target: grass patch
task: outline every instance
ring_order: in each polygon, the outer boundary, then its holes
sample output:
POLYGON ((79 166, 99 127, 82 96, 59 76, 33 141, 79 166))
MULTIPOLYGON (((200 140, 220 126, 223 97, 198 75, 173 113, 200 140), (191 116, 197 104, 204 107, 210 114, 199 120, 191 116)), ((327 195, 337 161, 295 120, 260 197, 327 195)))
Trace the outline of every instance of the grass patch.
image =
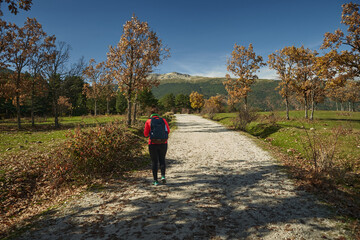
POLYGON ((110 116, 100 116, 64 117, 60 118, 61 127, 58 129, 54 128, 53 120, 52 118, 44 119, 36 121, 36 127, 31 127, 30 119, 24 119, 22 123, 22 129, 17 131, 17 125, 15 120, 6 120, 0 122, 0 154, 7 152, 17 152, 34 148, 45 151, 50 147, 59 144, 66 139, 66 133, 78 126, 85 127, 91 127, 104 124, 116 120, 123 120, 125 116, 119 115, 114 115, 110 116))

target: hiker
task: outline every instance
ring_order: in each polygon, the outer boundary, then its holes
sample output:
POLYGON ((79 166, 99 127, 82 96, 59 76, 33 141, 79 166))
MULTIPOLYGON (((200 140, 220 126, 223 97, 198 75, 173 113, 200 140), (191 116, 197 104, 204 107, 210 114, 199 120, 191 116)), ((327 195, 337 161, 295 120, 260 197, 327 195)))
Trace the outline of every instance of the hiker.
POLYGON ((144 136, 149 138, 149 149, 150 157, 152 161, 153 183, 155 186, 159 184, 158 179, 158 161, 160 165, 161 175, 161 182, 166 184, 165 173, 166 166, 165 162, 165 158, 168 146, 167 143, 168 134, 170 133, 170 129, 168 124, 165 119, 160 117, 157 113, 158 112, 156 108, 152 108, 150 118, 146 121, 144 131, 144 136))

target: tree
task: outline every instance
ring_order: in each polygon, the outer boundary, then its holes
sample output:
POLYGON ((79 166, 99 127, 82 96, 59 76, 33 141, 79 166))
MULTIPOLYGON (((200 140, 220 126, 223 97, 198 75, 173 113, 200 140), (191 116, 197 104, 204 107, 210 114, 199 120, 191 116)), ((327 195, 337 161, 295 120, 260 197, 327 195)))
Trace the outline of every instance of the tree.
POLYGON ((341 23, 348 27, 346 32, 339 29, 332 33, 327 32, 324 36, 324 40, 321 49, 329 49, 330 47, 333 56, 332 61, 336 63, 336 67, 341 67, 337 70, 349 76, 341 78, 335 78, 338 80, 338 84, 344 85, 345 80, 354 77, 360 77, 360 17, 359 8, 360 4, 350 2, 342 5, 343 11, 342 9, 341 23), (349 48, 347 50, 341 51, 341 53, 336 52, 341 46, 349 48))
POLYGON ((116 109, 117 113, 121 114, 125 113, 125 112, 127 108, 127 102, 126 98, 122 92, 118 91, 118 93, 116 99, 116 109))
POLYGON ((164 95, 159 101, 164 107, 166 111, 172 111, 175 107, 175 97, 173 93, 169 93, 169 94, 164 95))
POLYGON ((138 101, 140 105, 140 108, 144 110, 147 108, 158 105, 158 101, 155 97, 150 89, 146 88, 144 90, 139 93, 138 97, 138 101))
POLYGON ((185 109, 189 109, 191 108, 190 104, 190 100, 189 95, 182 94, 178 94, 177 96, 176 94, 175 101, 175 107, 180 110, 185 109))
POLYGON ((53 46, 48 46, 47 49, 48 56, 52 56, 48 60, 47 64, 45 68, 45 72, 47 76, 47 83, 50 95, 51 95, 52 101, 54 118, 55 118, 54 122, 56 129, 60 126, 58 118, 58 99, 60 95, 61 86, 63 81, 62 79, 65 74, 65 65, 68 61, 70 56, 70 45, 66 44, 66 43, 62 41, 53 46))
POLYGON ((303 103, 305 112, 305 118, 308 119, 308 110, 309 102, 311 95, 311 89, 315 86, 313 83, 317 77, 314 68, 314 64, 317 53, 316 51, 313 51, 307 48, 305 49, 302 45, 302 47, 296 49, 294 57, 296 64, 294 71, 294 88, 298 96, 298 99, 303 103))
POLYGON ((44 74, 43 71, 47 63, 51 57, 46 50, 47 49, 54 46, 55 42, 55 36, 46 37, 45 33, 38 42, 34 44, 34 53, 30 59, 29 65, 29 69, 32 76, 31 77, 30 95, 31 103, 31 118, 32 126, 35 126, 34 105, 35 97, 39 95, 43 95, 45 91, 46 82, 44 78, 44 74))
POLYGON ((223 100, 223 96, 219 95, 216 96, 213 96, 211 97, 207 100, 205 100, 204 108, 203 109, 203 113, 209 114, 208 115, 211 120, 212 120, 215 114, 223 111, 223 103, 222 105, 223 100))
POLYGON ((8 64, 6 64, 6 60, 7 62, 9 48, 11 48, 11 44, 12 44, 16 35, 14 33, 18 28, 15 24, 7 23, 7 22, 0 19, 0 69, 2 69, 8 67, 8 64))
POLYGON ((274 53, 269 55, 268 59, 268 64, 270 69, 274 69, 279 76, 281 81, 276 89, 279 89, 280 94, 285 101, 286 109, 286 117, 289 121, 289 100, 290 96, 294 93, 294 70, 296 63, 294 57, 297 49, 293 46, 290 47, 286 47, 274 53))
POLYGON ((84 84, 84 94, 88 97, 86 98, 93 99, 94 101, 94 114, 96 117, 97 113, 97 103, 99 99, 101 96, 103 89, 103 84, 105 77, 106 73, 105 72, 105 63, 103 62, 96 64, 96 62, 94 59, 90 59, 88 67, 86 67, 83 73, 83 75, 91 84, 91 85, 88 83, 84 84))
POLYGON ((67 97, 69 98, 69 102, 71 103, 73 107, 72 110, 72 114, 77 115, 82 115, 86 113, 86 107, 85 100, 86 96, 83 93, 83 88, 85 83, 82 77, 74 75, 69 75, 67 76, 66 76, 62 84, 63 93, 62 94, 67 97))
POLYGON ((259 69, 260 67, 267 65, 263 63, 263 59, 261 56, 257 56, 253 50, 252 44, 249 44, 249 48, 235 44, 234 49, 231 54, 231 58, 227 62, 227 70, 233 74, 238 78, 235 79, 231 78, 229 74, 226 75, 227 80, 224 82, 225 88, 227 91, 231 100, 230 101, 234 103, 238 102, 242 99, 244 99, 244 106, 247 110, 247 100, 248 94, 251 90, 251 86, 255 81, 259 77, 255 74, 259 69))
POLYGON ((191 107, 195 110, 196 110, 200 111, 202 107, 203 107, 205 102, 204 101, 204 95, 197 92, 195 92, 193 91, 190 95, 190 97, 189 95, 191 107))
POLYGON ((345 99, 348 101, 349 105, 349 111, 355 111, 355 103, 360 101, 360 82, 351 80, 348 80, 344 88, 345 94, 345 99))
POLYGON ((14 80, 15 92, 15 97, 17 112, 17 120, 18 128, 21 128, 20 98, 21 92, 21 86, 23 85, 21 77, 22 71, 26 66, 29 66, 32 58, 36 52, 37 48, 36 47, 38 43, 46 34, 42 29, 41 23, 40 25, 35 18, 27 18, 27 20, 22 28, 16 27, 14 25, 12 35, 13 35, 12 42, 8 44, 7 51, 6 55, 4 56, 5 60, 9 65, 9 67, 14 69, 14 73, 16 77, 12 78, 14 80))
POLYGON ((72 105, 69 100, 70 100, 70 99, 64 96, 59 96, 58 101, 59 111, 59 115, 61 116, 67 112, 67 111, 72 109, 72 105))
POLYGON ((133 15, 130 21, 126 22, 123 28, 123 33, 118 44, 114 47, 110 46, 107 56, 107 66, 109 69, 110 76, 118 81, 120 91, 124 93, 127 99, 128 104, 127 125, 130 126, 132 121, 131 116, 132 103, 137 92, 142 90, 145 87, 150 87, 159 83, 146 77, 152 72, 153 68, 159 65, 162 61, 164 59, 168 57, 169 50, 163 47, 161 40, 159 40, 155 32, 151 31, 147 22, 140 22, 137 17, 133 15))
MULTIPOLYGON (((18 13, 19 9, 23 9, 23 10, 27 11, 31 9, 32 1, 33 0, 0 0, 0 7, 4 2, 8 4, 8 8, 11 13, 16 15, 18 13)), ((3 16, 3 13, 0 8, 0 16, 3 16)))

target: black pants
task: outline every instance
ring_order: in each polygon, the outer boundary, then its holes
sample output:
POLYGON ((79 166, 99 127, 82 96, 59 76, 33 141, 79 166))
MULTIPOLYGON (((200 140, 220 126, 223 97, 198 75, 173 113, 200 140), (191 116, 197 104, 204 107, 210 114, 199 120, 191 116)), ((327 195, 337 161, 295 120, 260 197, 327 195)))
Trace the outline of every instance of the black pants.
POLYGON ((149 151, 152 162, 152 165, 153 177, 156 182, 158 178, 158 163, 160 163, 161 175, 164 176, 165 176, 165 168, 166 170, 165 158, 167 150, 167 144, 150 144, 149 147, 149 151))

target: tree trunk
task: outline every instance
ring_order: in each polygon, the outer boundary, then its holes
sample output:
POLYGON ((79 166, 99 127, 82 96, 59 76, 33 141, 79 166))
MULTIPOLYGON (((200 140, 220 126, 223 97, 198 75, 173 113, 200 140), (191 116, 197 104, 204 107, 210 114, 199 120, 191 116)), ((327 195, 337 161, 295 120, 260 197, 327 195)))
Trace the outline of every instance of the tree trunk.
POLYGON ((290 120, 289 115, 289 101, 287 96, 285 97, 286 109, 286 119, 289 120, 290 120))
POLYGON ((97 101, 95 97, 94 100, 94 116, 97 116, 97 101))
POLYGON ((31 124, 33 128, 35 126, 34 113, 34 93, 32 93, 31 100, 31 124))
POLYGON ((312 101, 311 112, 310 120, 313 120, 314 118, 314 117, 315 103, 313 102, 312 101))
POLYGON ((53 101, 54 114, 55 122, 54 120, 55 128, 59 128, 58 112, 58 107, 56 94, 54 92, 53 101))
POLYGON ((34 112, 34 105, 35 89, 35 84, 33 79, 32 89, 31 100, 31 123, 32 127, 35 127, 34 112))
POLYGON ((337 100, 336 102, 335 100, 336 106, 336 111, 339 111, 338 104, 337 100))
POLYGON ((107 115, 109 115, 110 114, 109 109, 109 104, 110 100, 111 99, 107 98, 107 115))
POLYGON ((340 107, 341 105, 341 111, 345 111, 344 110, 343 102, 342 101, 340 107))
POLYGON ((311 99, 312 97, 311 102, 312 100, 311 105, 311 113, 310 120, 313 120, 315 107, 315 94, 312 94, 311 99))
POLYGON ((305 95, 304 99, 305 107, 304 105, 305 113, 305 119, 308 119, 308 105, 307 98, 305 95))
POLYGON ((137 92, 135 96, 134 106, 133 119, 133 123, 135 123, 137 115, 137 108, 138 102, 137 104, 138 97, 137 92))
POLYGON ((244 99, 244 110, 247 111, 247 96, 245 96, 244 99))
POLYGON ((349 100, 348 105, 348 109, 350 113, 351 111, 351 102, 349 100))
POLYGON ((19 72, 17 76, 16 87, 16 103, 17 117, 17 121, 18 129, 22 128, 21 127, 21 119, 20 102, 20 92, 19 94, 20 88, 20 82, 21 78, 20 78, 21 76, 19 72))
POLYGON ((127 126, 130 127, 132 122, 131 119, 131 113, 132 107, 131 96, 132 95, 128 96, 127 101, 128 101, 128 105, 127 120, 127 126))

